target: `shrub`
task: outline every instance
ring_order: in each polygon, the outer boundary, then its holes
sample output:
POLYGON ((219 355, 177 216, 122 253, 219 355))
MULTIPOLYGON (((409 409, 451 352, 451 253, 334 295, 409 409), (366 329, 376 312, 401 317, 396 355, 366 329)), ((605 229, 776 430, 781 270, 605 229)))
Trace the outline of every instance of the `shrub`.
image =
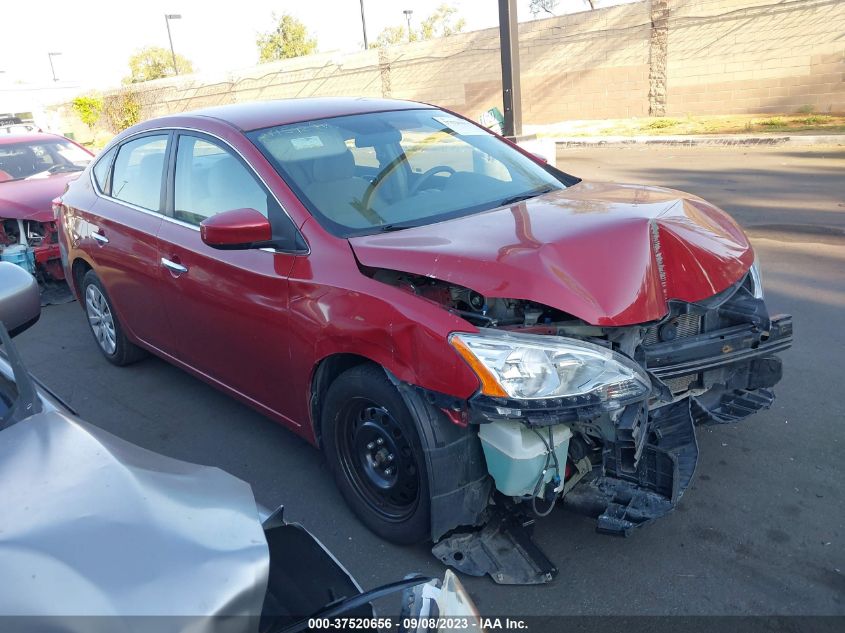
POLYGON ((103 102, 102 98, 96 95, 87 95, 77 97, 70 103, 73 110, 82 122, 92 129, 99 119, 103 109, 103 102))
POLYGON ((826 115, 812 115, 800 120, 802 123, 808 125, 814 125, 828 123, 831 119, 831 117, 826 115))
POLYGON ((138 92, 129 88, 123 88, 105 97, 103 106, 103 110, 107 123, 108 127, 112 132, 117 133, 141 121, 141 104, 138 92))
POLYGON ((662 129, 674 126, 680 123, 677 119, 667 118, 660 118, 651 121, 647 123, 646 127, 650 129, 662 129))

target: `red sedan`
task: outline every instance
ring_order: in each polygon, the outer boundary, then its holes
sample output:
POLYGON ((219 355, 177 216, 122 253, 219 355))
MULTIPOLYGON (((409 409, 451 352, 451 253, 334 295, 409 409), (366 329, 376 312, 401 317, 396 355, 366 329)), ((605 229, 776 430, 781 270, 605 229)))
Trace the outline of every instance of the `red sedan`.
POLYGON ((94 157, 88 150, 66 138, 51 134, 31 133, 24 134, 0 135, 0 260, 10 261, 27 269, 42 281, 64 279, 64 273, 61 263, 54 213, 51 204, 53 199, 63 193, 68 182, 78 176, 94 157))
MULTIPOLYGON (((106 359, 123 366, 151 351, 241 400, 321 447, 348 504, 373 531, 398 543, 440 538, 459 526, 479 526, 491 518, 491 508, 536 515, 547 514, 558 500, 598 516, 599 530, 622 534, 671 510, 691 481, 697 458, 695 425, 731 422, 770 405, 782 367, 776 353, 791 344, 791 317, 769 316, 752 248, 739 226, 724 213, 696 196, 660 188, 581 182, 455 113, 420 103, 364 99, 306 99, 225 106, 150 120, 122 133, 63 197, 59 208, 64 266, 106 359)), ((466 558, 452 535, 434 550, 456 567, 466 558)))

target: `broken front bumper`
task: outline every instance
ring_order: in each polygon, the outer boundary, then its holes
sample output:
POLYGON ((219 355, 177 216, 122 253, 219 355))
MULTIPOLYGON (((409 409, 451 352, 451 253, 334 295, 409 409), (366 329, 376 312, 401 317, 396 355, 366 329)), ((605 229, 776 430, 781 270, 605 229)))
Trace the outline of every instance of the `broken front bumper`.
MULTIPOLYGON (((623 536, 674 509, 694 477, 699 452, 695 426, 735 422, 770 406, 775 398, 771 389, 782 377, 782 363, 776 354, 792 346, 792 316, 767 317, 762 301, 750 302, 739 294, 716 305, 675 305, 670 316, 654 327, 658 329, 670 322, 676 328, 695 319, 696 325, 680 336, 645 338, 635 354, 652 378, 654 389, 650 399, 611 414, 589 406, 563 410, 553 401, 520 402, 478 395, 469 401, 468 421, 477 425, 515 418, 532 428, 564 423, 588 441, 568 454, 573 474, 564 489, 563 505, 596 518, 598 532, 623 536), (737 318, 737 308, 755 312, 737 318)), ((435 545, 433 552, 442 561, 472 575, 489 574, 496 582, 510 584, 542 583, 551 580, 558 570, 530 540, 531 518, 523 508, 526 504, 499 497, 486 527, 473 532, 453 533, 435 545)))
POLYGON ((771 319, 766 329, 750 323, 709 331, 678 340, 644 347, 645 365, 663 393, 662 400, 675 400, 662 406, 629 407, 617 420, 615 438, 603 444, 601 463, 564 497, 564 505, 597 516, 597 529, 603 533, 626 535, 634 528, 665 515, 673 509, 691 482, 699 458, 694 426, 735 422, 771 406, 775 396, 771 389, 782 377, 782 361, 774 354, 792 346, 792 316, 781 315, 771 319))

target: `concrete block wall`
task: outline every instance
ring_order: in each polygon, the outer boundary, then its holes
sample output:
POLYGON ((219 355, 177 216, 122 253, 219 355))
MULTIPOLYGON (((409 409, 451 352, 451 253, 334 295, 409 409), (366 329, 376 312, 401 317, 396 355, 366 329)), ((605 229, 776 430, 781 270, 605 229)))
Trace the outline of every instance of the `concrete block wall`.
MULTIPOLYGON (((524 124, 536 125, 572 119, 593 119, 664 115, 794 112, 808 107, 818 112, 845 112, 845 0, 645 0, 617 6, 527 22, 520 25, 520 49, 524 124)), ((329 95, 393 97, 436 103, 476 118, 486 109, 501 106, 500 62, 497 29, 487 29, 435 40, 343 55, 328 53, 271 63, 222 74, 207 73, 161 80, 136 85, 144 117, 242 101, 329 95)), ((86 132, 66 105, 56 107, 71 129, 86 132)))
POLYGON ((688 0, 672 3, 669 36, 667 114, 786 113, 806 108, 821 112, 845 112, 845 3, 841 0, 787 0, 778 3, 771 0, 688 0))

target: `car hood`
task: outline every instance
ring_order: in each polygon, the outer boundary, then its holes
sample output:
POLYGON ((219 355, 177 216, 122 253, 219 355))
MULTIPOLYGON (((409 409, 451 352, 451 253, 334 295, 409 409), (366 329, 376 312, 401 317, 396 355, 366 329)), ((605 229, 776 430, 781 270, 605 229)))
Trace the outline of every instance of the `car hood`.
POLYGON ((738 281, 753 263, 753 251, 743 231, 728 215, 696 196, 668 189, 630 185, 581 182, 574 186, 510 206, 424 226, 384 234, 356 237, 349 240, 359 262, 367 267, 384 268, 423 275, 464 286, 489 297, 522 299, 553 307, 596 325, 619 326, 657 320, 666 314, 668 299, 696 302, 716 294, 738 281))
MULTIPOLYGON (((194 465, 147 451, 73 417, 56 411, 45 411, 0 431, 0 587, 0 616, 64 616, 39 628, 38 618, 25 618, 24 630, 73 630, 69 616, 169 616, 149 619, 152 631, 192 630, 185 618, 226 615, 250 617, 260 613, 268 582, 269 552, 250 485, 218 469, 194 465)), ((90 628, 76 622, 81 630, 90 628)))
POLYGON ((68 182, 79 177, 81 172, 70 172, 22 180, 0 182, 0 218, 31 220, 39 222, 48 222, 55 219, 52 207, 52 200, 63 193, 68 182))

